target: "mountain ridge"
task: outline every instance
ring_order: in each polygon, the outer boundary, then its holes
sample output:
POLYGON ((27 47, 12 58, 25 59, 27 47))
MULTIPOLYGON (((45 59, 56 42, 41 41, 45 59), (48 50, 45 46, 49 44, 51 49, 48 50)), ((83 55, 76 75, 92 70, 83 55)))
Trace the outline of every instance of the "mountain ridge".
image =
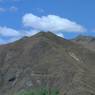
POLYGON ((94 76, 95 70, 95 52, 92 51, 79 44, 72 41, 67 40, 57 36, 54 34, 49 32, 47 33, 40 32, 42 33, 40 33, 28 38, 24 38, 20 40, 10 44, 2 46, 0 46, 0 86, 0 95, 12 95, 17 92, 24 90, 40 87, 43 87, 56 88, 60 90, 60 94, 63 95, 95 95, 95 74, 94 76))
POLYGON ((95 37, 89 36, 84 36, 80 35, 75 38, 71 40, 74 41, 72 42, 78 43, 85 47, 86 48, 91 49, 89 50, 95 51, 95 37))

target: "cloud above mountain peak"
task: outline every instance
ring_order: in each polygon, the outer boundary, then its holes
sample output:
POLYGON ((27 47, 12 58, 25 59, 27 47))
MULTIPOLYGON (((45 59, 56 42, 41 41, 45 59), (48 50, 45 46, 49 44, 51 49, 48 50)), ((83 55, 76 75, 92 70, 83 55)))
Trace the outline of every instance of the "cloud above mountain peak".
POLYGON ((56 32, 60 31, 69 32, 83 32, 87 30, 81 25, 75 22, 65 18, 63 18, 59 16, 55 15, 41 16, 42 17, 34 15, 31 13, 28 14, 25 14, 22 19, 23 21, 24 26, 28 27, 32 27, 30 28, 42 31, 52 31, 56 32))
POLYGON ((10 28, 6 26, 0 26, 0 35, 2 38, 0 39, 0 43, 5 43, 12 42, 21 38, 24 36, 31 36, 41 31, 46 31, 44 32, 50 31, 61 37, 64 37, 64 32, 68 32, 81 33, 85 32, 86 30, 83 26, 75 22, 65 18, 63 18, 59 16, 55 15, 41 16, 42 17, 34 15, 31 13, 27 14, 25 14, 22 18, 23 26, 27 28, 25 29, 26 28, 18 30, 11 28, 10 28), (6 39, 4 38, 8 38, 7 41, 3 41, 3 38, 6 39), (27 29, 28 28, 30 29, 27 29))

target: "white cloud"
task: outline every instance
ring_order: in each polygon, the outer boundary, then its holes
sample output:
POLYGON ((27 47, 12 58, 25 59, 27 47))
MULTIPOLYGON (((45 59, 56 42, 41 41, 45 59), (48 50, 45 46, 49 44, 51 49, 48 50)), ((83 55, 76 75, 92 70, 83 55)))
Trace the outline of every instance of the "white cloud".
POLYGON ((25 34, 20 31, 7 27, 1 27, 0 25, 0 44, 4 44, 8 43, 13 42, 23 37, 24 35, 25 34))
POLYGON ((58 36, 64 38, 64 36, 62 32, 60 32, 55 34, 58 36))
MULTIPOLYGON (((37 30, 32 30, 34 29, 26 30, 20 30, 22 31, 18 30, 20 31, 7 27, 1 27, 0 25, 0 44, 4 44, 8 43, 13 42, 20 39, 21 38, 25 36, 28 36, 29 37, 34 35, 39 32, 41 31, 37 30), (7 39, 8 40, 5 39, 6 37, 7 39)), ((57 36, 64 37, 62 33, 60 32, 55 34, 59 35, 57 36)))
POLYGON ((25 31, 26 30, 23 31, 25 36, 28 36, 29 37, 34 35, 38 33, 39 32, 41 31, 37 30, 33 30, 32 29, 25 31))
POLYGON ((82 26, 83 25, 78 24, 75 22, 65 18, 63 18, 59 16, 54 15, 42 16, 41 17, 34 15, 31 13, 27 14, 25 14, 22 19, 23 21, 24 26, 29 27, 30 27, 35 30, 46 31, 52 31, 57 32, 61 31, 68 32, 83 32, 87 30, 82 26))
POLYGON ((6 27, 1 27, 0 25, 0 36, 9 37, 14 37, 22 35, 20 33, 20 32, 14 29, 6 27))
MULTIPOLYGON (((5 27, 0 26, 0 37, 4 37, 15 38, 13 39, 25 36, 30 36, 34 35, 39 32, 41 31, 35 30, 31 30, 33 29, 27 30, 18 30, 11 28, 5 26, 5 27)), ((1 39, 0 38, 0 40, 1 40, 1 39)))
POLYGON ((46 31, 44 32, 49 31, 54 32, 56 34, 61 37, 64 37, 63 32, 77 32, 79 33, 85 31, 85 28, 78 24, 74 22, 64 18, 58 17, 60 16, 51 15, 39 17, 32 14, 27 14, 23 16, 23 22, 24 26, 29 27, 31 28, 27 30, 28 29, 24 30, 26 29, 22 30, 18 30, 11 28, 5 26, 5 27, 0 26, 0 44, 5 43, 13 42, 23 37, 24 36, 31 36, 41 31, 46 31), (7 37, 7 41, 6 39, 7 37))
POLYGON ((39 32, 38 30, 31 30, 33 29, 29 30, 18 30, 7 27, 4 27, 0 26, 0 44, 4 44, 8 43, 13 42, 20 39, 21 38, 25 36, 28 36, 29 37, 39 32))

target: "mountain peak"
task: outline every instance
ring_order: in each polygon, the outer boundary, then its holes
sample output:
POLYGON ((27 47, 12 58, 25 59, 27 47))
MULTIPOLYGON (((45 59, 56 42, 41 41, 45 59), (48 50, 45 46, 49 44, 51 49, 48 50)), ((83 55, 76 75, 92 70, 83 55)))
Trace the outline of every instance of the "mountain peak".
POLYGON ((95 37, 90 36, 86 36, 81 35, 77 36, 74 40, 80 42, 80 41, 85 42, 90 42, 95 41, 95 37))
POLYGON ((86 36, 80 35, 78 36, 74 39, 72 40, 75 42, 79 44, 80 44, 86 48, 90 49, 91 50, 95 51, 95 37, 91 36, 86 36))
POLYGON ((57 36, 53 33, 48 31, 49 32, 44 32, 42 31, 34 35, 36 37, 52 37, 57 36))
POLYGON ((11 45, 7 45, 4 47, 0 47, 0 91, 0 95, 14 95, 16 90, 16 92, 29 90, 33 88, 47 87, 47 85, 50 89, 51 90, 53 88, 58 88, 61 94, 62 95, 94 95, 95 91, 93 83, 95 83, 95 52, 89 50, 85 48, 79 44, 74 43, 71 41, 61 38, 50 32, 40 32, 35 35, 31 37, 25 37, 22 39, 10 44, 11 45), (84 82, 86 86, 84 86, 84 82), (86 91, 85 89, 87 89, 87 93, 86 91), (72 92, 75 91, 75 93, 72 92), (89 87, 91 88, 86 88, 89 87), (81 82, 81 86, 80 84, 81 82), (63 92, 62 90, 63 88, 63 92), (93 94, 92 92, 93 90, 93 94))

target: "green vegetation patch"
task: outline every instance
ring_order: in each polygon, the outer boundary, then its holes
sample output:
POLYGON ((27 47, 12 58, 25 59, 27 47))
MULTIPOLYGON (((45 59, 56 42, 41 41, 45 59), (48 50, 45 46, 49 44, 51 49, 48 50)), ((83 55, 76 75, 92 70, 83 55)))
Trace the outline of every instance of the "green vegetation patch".
POLYGON ((55 89, 51 89, 42 88, 38 89, 34 89, 27 91, 22 91, 15 95, 59 95, 59 90, 55 89))

